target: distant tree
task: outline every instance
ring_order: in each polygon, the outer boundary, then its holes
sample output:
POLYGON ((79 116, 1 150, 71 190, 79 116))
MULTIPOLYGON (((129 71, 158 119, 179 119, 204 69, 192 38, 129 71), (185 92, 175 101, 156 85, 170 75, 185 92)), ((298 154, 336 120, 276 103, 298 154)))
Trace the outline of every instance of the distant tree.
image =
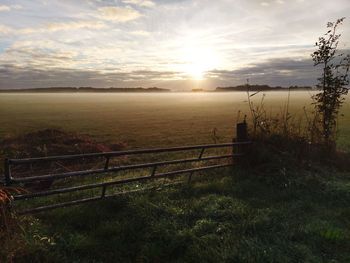
POLYGON ((338 28, 343 22, 345 18, 341 18, 334 22, 330 22, 327 24, 328 32, 323 36, 321 36, 316 44, 317 50, 311 54, 315 66, 322 66, 322 76, 318 79, 319 81, 317 88, 322 91, 313 96, 313 99, 316 112, 316 116, 319 116, 318 122, 322 141, 328 147, 334 149, 335 148, 337 120, 339 111, 345 99, 345 96, 348 92, 349 79, 350 55, 346 55, 338 51, 338 46, 341 35, 337 33, 338 28))

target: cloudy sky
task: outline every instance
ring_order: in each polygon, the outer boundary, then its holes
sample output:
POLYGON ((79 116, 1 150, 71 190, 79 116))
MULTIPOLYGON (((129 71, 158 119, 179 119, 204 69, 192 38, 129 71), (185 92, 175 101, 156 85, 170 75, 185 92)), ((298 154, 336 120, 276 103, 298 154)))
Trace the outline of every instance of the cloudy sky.
MULTIPOLYGON (((313 85, 317 76, 310 55, 319 36, 326 31, 326 23, 350 14, 350 0, 182 0, 6 0, 0 0, 0 88, 26 88, 60 86, 129 87, 140 86, 154 86, 182 90, 197 87, 208 88, 241 84, 249 77, 251 83, 275 85, 313 85)), ((350 45, 350 15, 342 27, 342 49, 348 49, 350 45)))

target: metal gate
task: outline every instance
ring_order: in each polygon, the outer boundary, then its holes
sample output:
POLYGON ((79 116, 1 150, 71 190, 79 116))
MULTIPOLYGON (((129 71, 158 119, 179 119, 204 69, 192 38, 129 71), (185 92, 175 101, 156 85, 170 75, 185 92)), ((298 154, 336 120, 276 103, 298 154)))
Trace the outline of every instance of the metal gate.
POLYGON ((110 187, 124 185, 136 182, 141 182, 163 178, 171 178, 179 175, 188 174, 188 181, 190 181, 193 173, 218 168, 232 166, 237 158, 241 157, 244 153, 243 149, 252 142, 247 142, 229 143, 188 146, 167 148, 147 149, 124 151, 70 155, 49 157, 18 159, 5 159, 4 170, 4 181, 6 186, 22 186, 31 190, 27 192, 13 196, 13 206, 16 210, 16 203, 24 200, 26 204, 23 209, 17 210, 18 214, 24 214, 40 212, 56 208, 70 206, 116 196, 128 192, 139 191, 139 189, 119 192, 107 195, 107 191, 110 187), (83 163, 95 162, 102 167, 55 173, 51 171, 42 175, 33 175, 21 177, 16 176, 14 172, 19 165, 24 169, 31 170, 32 166, 43 167, 49 163, 58 162, 74 162, 83 163), (81 198, 79 197, 73 200, 56 202, 27 208, 34 205, 29 200, 36 199, 42 197, 47 199, 47 197, 67 193, 75 193, 90 189, 94 189, 93 196, 81 198), (154 156, 157 154, 165 154, 167 158, 161 157, 156 161, 136 163, 121 165, 114 165, 112 160, 123 158, 127 158, 141 155, 145 158, 154 156), (121 171, 131 171, 141 169, 145 170, 149 174, 140 176, 128 177, 124 177, 120 179, 116 179, 121 171), (80 182, 78 179, 85 179, 89 177, 91 182, 98 177, 90 178, 102 174, 109 174, 109 180, 105 181, 89 183, 80 182), (33 189, 27 185, 42 184, 46 182, 47 189, 33 189), (189 158, 183 158, 173 159, 174 152, 183 155, 181 156, 192 154, 193 156, 189 158), (206 153, 212 149, 227 151, 220 154, 209 155, 206 153), (178 165, 170 171, 160 171, 173 165, 178 165), (51 184, 59 182, 57 187, 53 188, 51 184), (186 164, 190 165, 190 167, 184 168, 180 166, 186 164), (79 185, 71 186, 73 181, 79 185), (167 159, 160 162, 159 159, 167 159))

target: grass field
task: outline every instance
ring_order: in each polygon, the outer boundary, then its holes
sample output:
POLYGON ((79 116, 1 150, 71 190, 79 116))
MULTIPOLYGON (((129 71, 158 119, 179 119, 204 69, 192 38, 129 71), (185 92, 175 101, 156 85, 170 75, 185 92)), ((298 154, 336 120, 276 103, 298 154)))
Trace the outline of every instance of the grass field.
MULTIPOLYGON (((212 130, 216 127, 220 142, 231 141, 234 134, 234 127, 237 120, 238 111, 242 111, 241 118, 248 113, 247 97, 245 92, 232 92, 230 93, 178 93, 156 94, 92 94, 88 93, 28 94, 0 94, 0 136, 16 133, 15 134, 46 128, 62 128, 66 130, 89 134, 95 137, 98 141, 126 142, 129 148, 144 147, 169 146, 182 144, 213 143, 212 130)), ((310 107, 310 92, 299 92, 292 92, 290 100, 290 111, 296 118, 304 117, 303 106, 310 107)), ((265 109, 273 115, 280 113, 287 100, 287 92, 266 92, 265 103, 265 109)), ((344 117, 340 117, 340 131, 339 144, 340 148, 350 148, 350 104, 345 104, 343 108, 344 117)), ((258 95, 253 98, 257 104, 262 96, 258 95)))
POLYGON ((286 174, 262 171, 221 169, 206 173, 197 179, 192 185, 166 188, 97 202, 72 208, 60 209, 40 215, 25 229, 25 242, 14 262, 179 262, 282 262, 350 262, 349 248, 350 242, 349 222, 350 182, 349 173, 338 173, 323 167, 315 171, 302 171, 295 169, 288 169, 286 174))
MULTIPOLYGON (((15 251, 12 262, 207 262, 350 262, 350 208, 350 178, 349 169, 342 170, 317 162, 310 165, 303 165, 289 156, 287 151, 282 155, 262 148, 263 165, 243 169, 239 167, 220 169, 204 173, 196 173, 192 183, 173 187, 162 187, 161 182, 152 190, 64 209, 59 209, 33 217, 22 217, 23 224, 18 236, 10 245, 15 246, 0 251, 0 263, 10 257, 2 251, 15 251)), ((212 130, 216 127, 220 142, 227 142, 232 140, 238 111, 248 113, 245 93, 175 93, 171 94, 0 94, 0 136, 48 128, 62 128, 69 131, 89 134, 99 141, 126 142, 128 148, 137 148, 206 143, 213 143, 212 130)), ((350 104, 345 104, 342 112, 339 142, 339 148, 350 150, 350 104)), ((273 115, 279 113, 287 100, 287 92, 267 92, 265 109, 273 115)), ((306 92, 291 93, 290 110, 296 117, 303 116, 303 107, 310 105, 310 95, 306 92)), ((253 156, 252 161, 257 162, 261 156, 253 156)), ((109 178, 94 178, 88 180, 109 180, 109 178)), ((42 203, 50 202, 55 199, 49 198, 42 203)), ((134 173, 121 176, 135 176, 134 173)), ((91 182, 83 180, 79 183, 91 182)))

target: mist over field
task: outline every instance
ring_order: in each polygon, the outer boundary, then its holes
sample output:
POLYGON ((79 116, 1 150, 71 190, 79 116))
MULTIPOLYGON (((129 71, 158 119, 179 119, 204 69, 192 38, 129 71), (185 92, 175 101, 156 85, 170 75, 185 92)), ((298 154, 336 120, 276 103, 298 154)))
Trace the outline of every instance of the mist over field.
MULTIPOLYGON (((5 136, 13 133, 18 134, 45 128, 61 128, 71 131, 92 135, 101 141, 125 141, 129 147, 142 147, 165 146, 213 142, 212 131, 216 127, 220 142, 229 142, 235 134, 235 122, 243 120, 245 114, 250 118, 246 92, 226 92, 222 93, 197 93, 137 94, 123 93, 117 94, 81 93, 77 94, 71 93, 38 93, 0 94, 0 135, 5 136)), ((287 101, 288 92, 267 92, 258 94, 251 99, 258 105, 264 93, 266 95, 264 100, 266 112, 274 116, 281 113, 287 101)), ((301 119, 305 122, 304 105, 310 112, 312 110, 310 105, 312 92, 304 91, 295 91, 290 93, 290 111, 296 120, 301 119)), ((350 110, 349 99, 341 110, 345 117, 340 117, 341 129, 339 141, 340 147, 350 147, 350 141, 350 110)))

